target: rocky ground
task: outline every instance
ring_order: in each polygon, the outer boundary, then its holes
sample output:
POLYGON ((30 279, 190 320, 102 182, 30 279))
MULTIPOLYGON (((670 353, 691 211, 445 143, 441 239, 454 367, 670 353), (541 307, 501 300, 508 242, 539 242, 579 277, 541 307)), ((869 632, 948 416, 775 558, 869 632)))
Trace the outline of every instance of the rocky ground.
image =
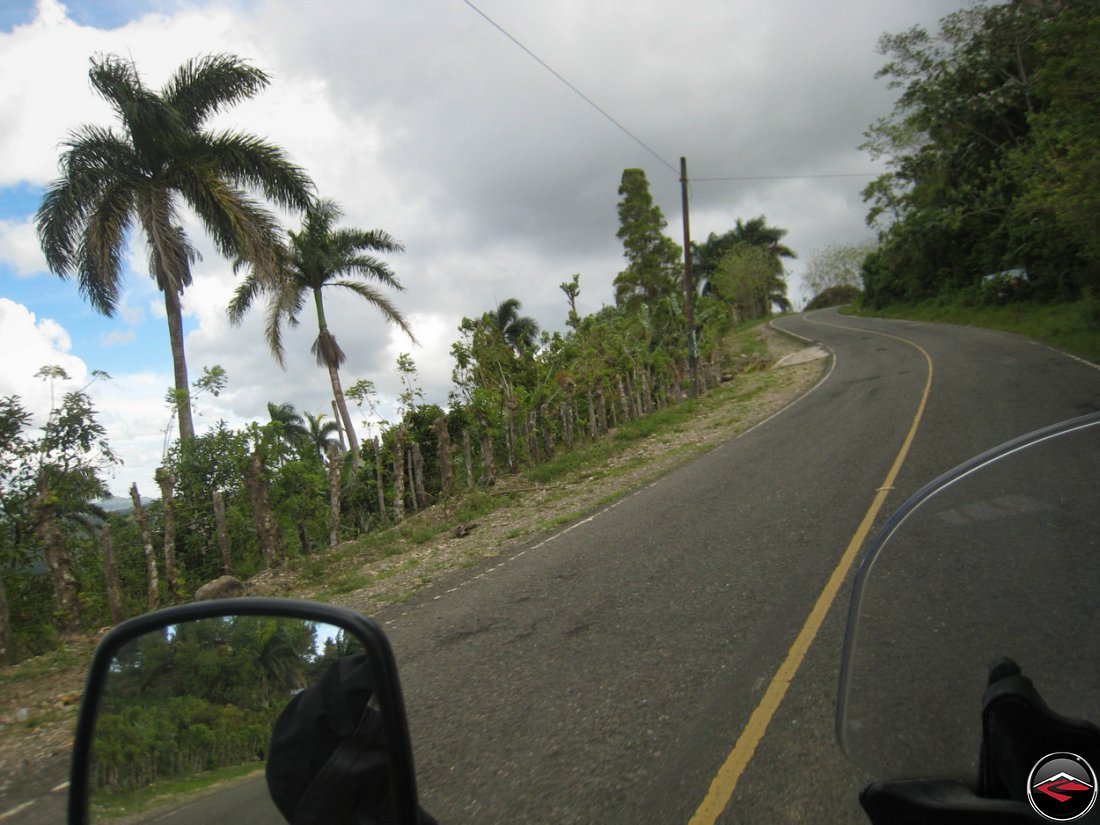
MULTIPOLYGON (((485 493, 505 502, 494 511, 424 541, 398 536, 385 553, 357 553, 353 542, 334 549, 324 561, 324 575, 308 574, 302 566, 262 575, 248 583, 252 592, 322 599, 370 613, 382 605, 403 601, 426 585, 544 533, 561 528, 653 480, 699 452, 710 449, 772 416, 818 383, 826 367, 825 353, 770 329, 761 327, 770 357, 756 360, 703 405, 701 414, 669 431, 637 441, 610 459, 548 484, 537 484, 521 476, 503 480, 485 493)), ((70 639, 62 652, 0 671, 0 815, 4 797, 46 762, 56 763, 69 748, 85 668, 95 638, 70 639)), ((447 523, 440 507, 408 520, 421 536, 432 533, 431 526, 447 523)))

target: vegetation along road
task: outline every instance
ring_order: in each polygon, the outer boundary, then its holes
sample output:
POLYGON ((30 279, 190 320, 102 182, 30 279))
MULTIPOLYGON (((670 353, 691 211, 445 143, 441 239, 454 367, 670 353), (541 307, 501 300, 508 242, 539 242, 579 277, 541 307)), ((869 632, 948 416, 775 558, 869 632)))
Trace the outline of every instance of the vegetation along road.
POLYGON ((833 710, 848 574, 815 635, 795 643, 814 605, 883 487, 876 524, 928 479, 974 454, 1030 429, 1100 408, 1100 370, 1018 337, 966 328, 846 317, 828 311, 776 321, 776 327, 824 343, 836 356, 827 377, 814 391, 774 418, 575 526, 425 589, 409 602, 381 612, 397 651, 409 708, 424 805, 445 822, 690 822, 861 822, 856 793, 868 779, 845 761, 832 739, 833 710), (732 751, 756 710, 755 724, 771 719, 754 751, 732 751), (784 696, 772 678, 793 651, 792 665, 811 640, 784 696), (916 433, 902 464, 898 455, 911 431, 916 433))
MULTIPOLYGON (((851 559, 865 533, 929 479, 970 456, 1022 432, 1100 408, 1100 369, 1016 336, 961 327, 849 317, 828 310, 776 320, 774 327, 825 345, 832 355, 821 383, 783 412, 616 502, 510 547, 506 553, 435 577, 409 598, 371 612, 386 626, 396 649, 409 708, 423 804, 443 822, 862 822, 856 793, 871 778, 846 762, 832 738, 833 712, 851 559)), ((251 780, 205 801, 223 812, 261 782, 251 780)), ((30 823, 58 808, 42 801, 10 819, 30 823)), ((340 599, 354 604, 364 592, 340 599)))

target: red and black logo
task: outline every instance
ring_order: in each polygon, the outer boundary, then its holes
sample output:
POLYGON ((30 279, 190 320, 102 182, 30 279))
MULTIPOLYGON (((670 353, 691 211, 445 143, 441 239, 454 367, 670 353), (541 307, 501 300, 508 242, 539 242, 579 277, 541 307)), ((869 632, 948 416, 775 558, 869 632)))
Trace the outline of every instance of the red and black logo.
POLYGON ((1029 775, 1027 794, 1031 805, 1036 812, 1046 819, 1057 822, 1069 822, 1079 819, 1090 811, 1097 799, 1097 779, 1091 767, 1082 757, 1066 752, 1049 754, 1036 764, 1029 775))

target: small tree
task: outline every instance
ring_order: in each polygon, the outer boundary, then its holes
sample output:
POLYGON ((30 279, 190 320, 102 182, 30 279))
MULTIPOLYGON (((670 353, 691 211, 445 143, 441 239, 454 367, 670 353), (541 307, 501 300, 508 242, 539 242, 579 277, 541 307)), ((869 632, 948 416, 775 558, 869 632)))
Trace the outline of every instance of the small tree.
MULTIPOLYGON (((60 404, 52 408, 40 438, 31 445, 34 458, 34 494, 28 503, 31 527, 42 548, 54 591, 55 606, 65 629, 73 629, 79 624, 78 585, 73 573, 73 560, 66 541, 65 519, 82 513, 105 514, 91 502, 108 494, 107 489, 98 472, 118 461, 107 441, 105 428, 96 419, 96 413, 86 390, 96 380, 109 377, 106 373, 95 371, 91 382, 79 390, 66 392, 60 404)), ((50 382, 52 396, 54 381, 69 380, 67 373, 58 366, 42 367, 36 375, 50 382)))

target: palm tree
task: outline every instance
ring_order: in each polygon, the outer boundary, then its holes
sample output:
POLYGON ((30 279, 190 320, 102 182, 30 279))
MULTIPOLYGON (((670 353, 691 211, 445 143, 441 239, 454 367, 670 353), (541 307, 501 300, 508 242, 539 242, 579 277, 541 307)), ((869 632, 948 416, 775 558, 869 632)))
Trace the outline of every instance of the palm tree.
POLYGON ((339 426, 336 421, 322 421, 325 417, 324 413, 314 415, 308 412, 304 412, 305 419, 308 423, 307 442, 315 448, 322 461, 326 460, 331 446, 339 443, 339 426))
POLYGON ((196 214, 222 255, 247 260, 265 278, 275 274, 280 238, 274 218, 247 190, 256 189, 282 207, 305 209, 310 202, 312 185, 307 175, 273 145, 247 133, 204 131, 205 120, 231 104, 251 97, 268 84, 268 75, 231 55, 213 55, 185 62, 158 93, 146 87, 132 63, 115 56, 92 59, 89 74, 94 89, 111 104, 122 125, 121 132, 98 126, 83 125, 67 138, 60 161, 61 177, 49 186, 36 216, 38 236, 50 270, 65 279, 75 274, 81 292, 95 310, 109 317, 117 310, 124 254, 130 229, 139 227, 150 249, 150 274, 164 295, 172 355, 180 437, 184 440, 194 437, 183 337, 181 295, 191 283, 191 266, 197 256, 182 227, 180 209, 185 203, 196 214))
POLYGON ((538 324, 533 318, 526 316, 520 316, 519 310, 523 307, 517 298, 510 298, 501 302, 496 309, 487 314, 490 324, 501 333, 507 343, 517 352, 533 349, 537 341, 539 330, 538 324))
POLYGON ((297 413, 293 404, 289 403, 276 404, 268 401, 267 407, 271 421, 279 426, 279 437, 291 448, 297 450, 309 439, 310 432, 305 426, 302 415, 297 413))
POLYGON ((724 259, 735 250, 748 248, 762 250, 768 258, 769 275, 753 313, 759 316, 770 314, 770 308, 773 303, 785 311, 790 309, 790 303, 787 297, 782 258, 792 259, 797 257, 791 249, 781 243, 782 238, 787 234, 787 230, 767 225, 765 216, 761 215, 745 222, 738 218, 734 228, 720 236, 712 233, 703 244, 693 244, 693 270, 702 295, 715 292, 716 281, 724 259))
POLYGON ((311 347, 319 365, 327 368, 335 401, 347 436, 354 462, 358 463, 359 447, 339 378, 339 368, 347 358, 328 327, 321 291, 327 287, 338 287, 349 290, 377 308, 387 321, 394 323, 415 341, 406 321, 397 308, 378 289, 365 281, 374 280, 399 291, 403 288, 386 263, 366 252, 401 252, 403 247, 382 230, 335 229, 334 225, 342 213, 332 200, 323 199, 308 209, 300 232, 289 232, 290 244, 279 278, 274 282, 253 268, 236 292, 229 306, 229 315, 232 323, 239 323, 255 298, 264 291, 269 295, 266 335, 271 352, 280 365, 284 365, 282 329, 284 323, 295 325, 308 297, 312 296, 317 315, 318 335, 311 347), (344 275, 357 277, 362 280, 337 280, 344 275))

